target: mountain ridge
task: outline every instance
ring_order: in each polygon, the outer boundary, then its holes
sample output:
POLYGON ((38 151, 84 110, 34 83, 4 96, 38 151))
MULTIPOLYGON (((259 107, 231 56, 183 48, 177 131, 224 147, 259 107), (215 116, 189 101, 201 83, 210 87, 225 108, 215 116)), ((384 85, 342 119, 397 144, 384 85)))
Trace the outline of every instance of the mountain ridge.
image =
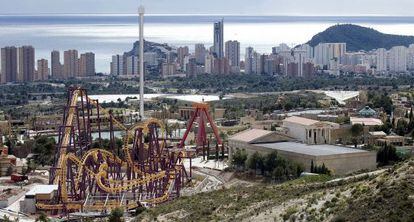
POLYGON ((314 47, 320 43, 329 43, 340 42, 347 43, 347 51, 362 51, 360 50, 369 51, 375 49, 382 48, 389 49, 395 46, 404 46, 408 47, 410 44, 414 44, 414 36, 410 36, 389 34, 382 33, 372 28, 370 28, 352 24, 339 24, 330 27, 324 31, 317 34, 309 41, 306 43, 314 47))

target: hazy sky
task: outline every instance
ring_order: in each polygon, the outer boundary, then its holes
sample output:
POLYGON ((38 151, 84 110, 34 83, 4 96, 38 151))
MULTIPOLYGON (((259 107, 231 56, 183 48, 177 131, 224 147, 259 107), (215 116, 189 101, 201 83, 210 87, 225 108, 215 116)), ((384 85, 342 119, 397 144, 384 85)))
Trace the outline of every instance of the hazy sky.
MULTIPOLYGON (((262 15, 266 14, 279 15, 389 15, 414 16, 414 0, 142 0, 146 7, 148 13, 155 14, 243 14, 262 15)), ((24 14, 47 13, 135 13, 139 0, 0 0, 0 14, 24 14)))

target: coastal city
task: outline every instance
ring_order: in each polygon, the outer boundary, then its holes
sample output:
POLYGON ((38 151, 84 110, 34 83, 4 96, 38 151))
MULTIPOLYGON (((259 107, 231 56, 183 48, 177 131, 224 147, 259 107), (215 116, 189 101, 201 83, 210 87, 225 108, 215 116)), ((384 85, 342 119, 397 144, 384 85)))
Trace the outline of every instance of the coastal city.
MULTIPOLYGON (((162 44, 151 42, 145 42, 144 61, 145 71, 159 74, 162 78, 189 77, 204 74, 225 75, 236 74, 303 77, 310 78, 319 73, 328 73, 333 75, 348 74, 367 74, 377 76, 383 76, 403 74, 407 74, 414 70, 414 43, 407 46, 394 46, 388 49, 380 48, 367 51, 363 50, 347 51, 347 44, 343 42, 330 43, 322 42, 315 45, 309 44, 303 44, 291 47, 284 43, 269 49, 270 54, 263 54, 256 52, 252 46, 245 49, 245 58, 241 60, 240 42, 233 40, 224 41, 224 19, 212 25, 214 43, 210 48, 200 43, 193 46, 194 51, 190 52, 189 45, 175 48, 166 44, 162 44)), ((91 52, 86 52, 79 55, 79 50, 73 49, 64 51, 62 60, 60 51, 55 50, 51 52, 50 58, 43 58, 36 60, 34 46, 6 46, 1 49, 1 74, 0 83, 46 81, 50 79, 61 80, 73 78, 95 77, 95 54, 91 52)), ((102 75, 131 78, 137 77, 139 72, 139 54, 135 47, 131 51, 112 56, 108 71, 102 75)), ((339 25, 335 28, 352 28, 352 25, 339 25)))
MULTIPOLYGON (((279 43, 263 52, 263 48, 245 43, 236 38, 226 39, 227 26, 235 25, 233 16, 214 17, 208 18, 210 44, 200 42, 191 45, 166 43, 151 39, 146 20, 157 16, 147 14, 150 7, 140 5, 133 16, 137 33, 128 50, 103 56, 87 47, 60 49, 51 46, 47 56, 38 56, 36 44, 4 44, 0 41, 0 221, 110 221, 350 221, 414 221, 414 159, 414 36, 387 34, 361 24, 340 23, 331 25, 301 44, 279 43), (106 57, 103 67, 101 57, 106 57)), ((40 15, 32 19, 62 21, 67 17, 82 20, 86 15, 40 15)), ((7 16, 0 16, 0 30, 7 19, 27 19, 23 15, 7 16)), ((119 19, 115 14, 108 19, 119 19)))

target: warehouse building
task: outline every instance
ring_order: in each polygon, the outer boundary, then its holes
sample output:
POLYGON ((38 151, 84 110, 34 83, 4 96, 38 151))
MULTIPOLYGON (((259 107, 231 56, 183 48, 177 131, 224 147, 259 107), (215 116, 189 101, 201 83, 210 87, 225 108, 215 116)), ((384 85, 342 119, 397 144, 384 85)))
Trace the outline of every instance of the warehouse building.
POLYGON ((229 138, 229 158, 231 158, 233 153, 238 149, 245 150, 249 156, 250 155, 256 152, 264 154, 276 151, 280 155, 289 160, 302 164, 308 172, 310 170, 312 162, 316 165, 324 165, 336 175, 343 175, 360 170, 372 170, 376 168, 376 153, 367 151, 339 146, 325 144, 313 145, 306 144, 296 141, 290 137, 275 132, 263 130, 257 130, 253 129, 244 131, 229 138))

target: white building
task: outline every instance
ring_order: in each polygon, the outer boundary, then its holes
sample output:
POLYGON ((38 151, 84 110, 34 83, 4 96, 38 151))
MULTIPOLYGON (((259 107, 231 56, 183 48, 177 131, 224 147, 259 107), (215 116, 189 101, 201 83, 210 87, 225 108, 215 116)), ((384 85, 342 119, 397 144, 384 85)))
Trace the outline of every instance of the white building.
POLYGON ((340 128, 338 124, 329 122, 323 122, 305 118, 293 116, 293 117, 286 118, 283 122, 283 127, 287 129, 287 135, 298 140, 299 141, 308 144, 333 144, 335 141, 332 140, 332 130, 340 128))
POLYGON ((340 61, 343 56, 346 52, 346 43, 321 43, 314 47, 314 59, 316 64, 323 66, 329 65, 331 60, 336 59, 339 63, 342 61, 340 61))
POLYGON ((312 47, 308 44, 304 44, 300 45, 297 49, 296 47, 296 50, 300 50, 305 52, 304 56, 305 56, 306 59, 313 59, 314 55, 314 48, 312 47))
POLYGON ((407 70, 407 48, 403 46, 395 46, 389 50, 389 71, 399 73, 408 71, 407 70))
POLYGON ((407 66, 409 70, 414 70, 414 44, 413 44, 409 45, 409 46, 407 50, 407 66))
POLYGON ((375 51, 376 56, 376 66, 377 72, 383 72, 387 71, 387 53, 386 49, 382 48, 380 48, 375 51))

